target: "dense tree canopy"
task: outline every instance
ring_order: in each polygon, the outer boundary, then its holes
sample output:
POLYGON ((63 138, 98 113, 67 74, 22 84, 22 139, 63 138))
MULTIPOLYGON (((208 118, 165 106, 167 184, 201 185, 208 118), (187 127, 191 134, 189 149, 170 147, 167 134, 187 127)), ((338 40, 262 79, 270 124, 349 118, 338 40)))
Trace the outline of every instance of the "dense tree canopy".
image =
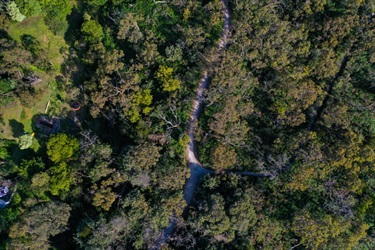
POLYGON ((74 138, 69 136, 70 135, 60 133, 60 134, 55 135, 50 138, 47 144, 47 154, 50 158, 52 162, 57 163, 68 160, 73 156, 78 149, 79 148, 79 144, 78 140, 74 138))
POLYGON ((10 190, 0 205, 0 249, 306 249, 374 249, 375 190, 375 82, 375 4, 370 0, 249 1, 245 0, 167 1, 145 0, 16 0, 0 2, 0 186, 10 190))

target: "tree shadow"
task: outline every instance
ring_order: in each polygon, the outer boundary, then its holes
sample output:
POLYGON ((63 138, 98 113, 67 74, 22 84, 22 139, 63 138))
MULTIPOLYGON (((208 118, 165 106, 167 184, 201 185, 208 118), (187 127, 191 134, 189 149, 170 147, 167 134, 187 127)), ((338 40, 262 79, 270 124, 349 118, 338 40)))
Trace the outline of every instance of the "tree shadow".
POLYGON ((13 148, 13 150, 12 159, 15 164, 18 165, 22 162, 23 159, 31 159, 35 154, 34 150, 30 148, 22 150, 20 149, 18 145, 15 145, 13 148))
POLYGON ((3 39, 4 38, 8 40, 13 40, 9 35, 7 31, 3 29, 0 29, 0 39, 3 39))
POLYGON ((0 114, 0 124, 4 126, 5 126, 5 122, 2 114, 0 114))
POLYGON ((77 57, 74 56, 77 56, 73 54, 76 52, 72 52, 74 58, 70 58, 65 61, 61 66, 61 71, 66 78, 71 82, 72 82, 75 87, 80 87, 84 78, 84 70, 83 65, 77 57))
POLYGON ((77 8, 73 8, 73 9, 70 15, 66 16, 68 17, 66 18, 69 24, 67 31, 65 33, 64 38, 66 42, 72 46, 74 45, 74 43, 80 35, 80 29, 83 22, 83 15, 80 9, 79 8, 83 8, 79 6, 78 6, 78 10, 77 8))
POLYGON ((20 37, 21 39, 21 43, 24 48, 34 54, 35 54, 39 51, 40 47, 40 42, 34 37, 28 34, 24 34, 20 37))
POLYGON ((65 58, 64 62, 61 66, 61 71, 65 77, 77 87, 80 87, 84 76, 84 68, 83 64, 80 59, 80 49, 75 48, 75 44, 80 38, 81 34, 80 30, 82 24, 84 20, 83 18, 83 14, 85 6, 81 3, 77 3, 77 7, 73 8, 71 14, 67 16, 67 20, 69 25, 67 31, 64 36, 66 43, 70 45, 67 58, 65 58))
POLYGON ((19 122, 14 119, 10 119, 12 120, 9 120, 9 126, 11 127, 12 131, 12 136, 16 138, 17 137, 21 136, 24 132, 24 126, 23 124, 19 122))

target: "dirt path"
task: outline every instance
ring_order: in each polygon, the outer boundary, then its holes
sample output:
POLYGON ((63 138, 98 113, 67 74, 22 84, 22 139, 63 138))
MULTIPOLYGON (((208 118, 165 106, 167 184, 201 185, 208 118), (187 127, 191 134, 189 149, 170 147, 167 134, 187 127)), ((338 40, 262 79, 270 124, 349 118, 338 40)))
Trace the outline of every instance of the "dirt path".
MULTIPOLYGON (((203 107, 203 95, 210 81, 210 77, 207 69, 203 71, 203 75, 199 82, 196 92, 196 96, 192 105, 191 111, 187 127, 187 133, 189 137, 189 141, 186 148, 186 156, 187 164, 190 169, 190 176, 185 184, 184 193, 184 197, 186 204, 183 214, 186 214, 190 205, 197 186, 201 177, 209 173, 214 173, 216 171, 205 169, 198 160, 196 142, 194 139, 194 132, 201 112, 203 107)), ((218 46, 217 54, 212 59, 210 66, 219 60, 219 56, 224 48, 226 46, 230 30, 230 17, 227 0, 222 0, 223 7, 222 8, 224 20, 224 23, 220 40, 218 46)), ((153 249, 160 249, 162 245, 166 242, 175 229, 177 220, 175 215, 170 218, 170 225, 162 232, 160 237, 153 249)))
MULTIPOLYGON (((194 138, 194 134, 200 114, 203 108, 203 95, 210 82, 210 74, 208 69, 204 70, 203 75, 199 82, 196 92, 196 96, 192 105, 191 111, 187 127, 187 133, 189 137, 189 141, 186 148, 186 156, 187 164, 190 170, 190 176, 185 184, 184 193, 184 198, 186 202, 186 205, 183 211, 183 217, 187 213, 200 179, 207 174, 216 174, 215 170, 205 169, 198 159, 197 146, 194 138)), ((224 23, 220 39, 218 45, 217 53, 211 58, 209 68, 216 64, 220 59, 220 55, 227 45, 230 32, 230 14, 228 6, 228 0, 221 0, 223 7, 222 7, 224 23)), ((161 234, 159 239, 153 249, 160 249, 162 245, 166 242, 175 229, 178 219, 174 214, 170 219, 170 224, 161 234)), ((274 177, 270 174, 266 174, 250 172, 240 172, 228 170, 225 170, 218 174, 231 174, 244 175, 258 177, 274 177)))
MULTIPOLYGON (((191 171, 191 174, 185 186, 184 193, 184 197, 187 205, 184 210, 184 214, 185 213, 191 202, 196 188, 200 178, 206 174, 211 173, 215 173, 215 171, 206 169, 201 164, 198 159, 196 142, 194 139, 194 132, 201 112, 203 107, 203 96, 204 92, 207 88, 210 81, 208 70, 205 70, 202 77, 199 82, 196 93, 196 97, 193 103, 191 111, 187 128, 187 133, 189 137, 189 142, 186 148, 186 156, 187 164, 191 171)), ((219 60, 219 56, 227 44, 230 31, 230 17, 228 5, 228 0, 222 0, 222 7, 224 22, 221 37, 218 45, 218 49, 216 54, 211 63, 213 65, 219 60)))

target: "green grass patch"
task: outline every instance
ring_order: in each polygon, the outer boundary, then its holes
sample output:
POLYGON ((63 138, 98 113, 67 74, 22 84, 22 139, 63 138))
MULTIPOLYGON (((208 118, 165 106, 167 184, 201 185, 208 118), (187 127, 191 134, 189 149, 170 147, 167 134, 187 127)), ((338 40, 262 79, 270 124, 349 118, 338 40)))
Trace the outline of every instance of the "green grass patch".
POLYGON ((18 137, 25 132, 32 133, 32 118, 34 114, 40 113, 44 112, 43 103, 45 100, 36 101, 34 107, 23 107, 17 99, 16 101, 9 104, 10 105, 0 107, 0 113, 4 122, 2 128, 3 132, 0 136, 4 139, 13 139, 18 137))
MULTIPOLYGON (((11 23, 7 30, 9 36, 21 43, 21 36, 25 34, 31 35, 40 42, 40 48, 47 53, 47 56, 53 65, 53 72, 46 72, 33 65, 29 65, 29 69, 35 72, 43 81, 37 84, 35 88, 42 91, 42 95, 38 96, 30 107, 24 107, 18 99, 9 103, 5 106, 0 106, 1 129, 0 138, 13 140, 26 132, 32 133, 33 117, 37 114, 44 113, 48 102, 51 101, 50 107, 54 107, 48 113, 52 115, 58 115, 64 107, 70 106, 64 102, 65 94, 63 87, 58 88, 55 77, 60 74, 60 67, 64 60, 64 51, 68 51, 68 46, 62 36, 57 36, 52 33, 45 24, 42 15, 34 17, 31 17, 19 23, 11 23)), ((36 149, 40 146, 36 144, 32 147, 36 149)))
POLYGON ((1 125, 1 130, 4 131, 0 134, 0 138, 4 139, 8 139, 12 140, 20 136, 22 133, 27 132, 32 133, 32 127, 33 119, 34 115, 38 114, 45 113, 46 107, 49 100, 51 102, 47 113, 50 115, 59 115, 62 109, 69 109, 69 104, 65 101, 66 95, 63 91, 56 89, 56 82, 42 82, 35 88, 43 90, 43 94, 37 99, 35 101, 31 107, 25 107, 17 100, 8 104, 7 106, 0 106, 0 116, 3 122, 1 125))
POLYGON ((60 69, 60 65, 64 62, 64 55, 60 52, 69 48, 62 36, 57 36, 52 33, 44 22, 43 15, 40 15, 35 17, 31 17, 19 23, 12 23, 7 30, 8 33, 11 37, 21 43, 21 35, 28 34, 36 38, 40 43, 41 48, 47 53, 47 57, 50 58, 52 64, 54 69, 59 73, 60 69))

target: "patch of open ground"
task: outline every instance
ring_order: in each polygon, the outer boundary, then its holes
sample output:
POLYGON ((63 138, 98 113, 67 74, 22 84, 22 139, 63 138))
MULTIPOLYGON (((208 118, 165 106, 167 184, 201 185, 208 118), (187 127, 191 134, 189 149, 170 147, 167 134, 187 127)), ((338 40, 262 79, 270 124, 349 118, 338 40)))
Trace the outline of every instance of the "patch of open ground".
POLYGON ((51 101, 49 113, 56 115, 64 108, 69 108, 68 104, 64 102, 65 94, 62 89, 57 87, 56 76, 61 75, 61 66, 65 59, 64 54, 69 48, 62 36, 57 36, 52 33, 45 24, 42 16, 31 17, 19 23, 11 23, 6 30, 11 38, 21 43, 21 35, 27 34, 36 38, 40 43, 41 48, 44 50, 53 66, 53 71, 47 73, 30 64, 30 68, 43 80, 34 87, 43 93, 35 99, 32 105, 25 107, 17 100, 5 106, 0 106, 0 125, 1 129, 0 138, 7 139, 15 139, 25 132, 32 133, 32 120, 35 114, 45 113, 46 108, 48 101, 51 101))
POLYGON ((50 58, 54 68, 59 74, 60 66, 64 60, 63 51, 68 49, 68 46, 62 36, 57 36, 52 33, 45 24, 43 20, 43 15, 35 17, 31 17, 19 23, 12 23, 7 29, 9 36, 21 43, 21 36, 25 34, 31 35, 37 39, 40 43, 42 49, 47 52, 47 57, 50 58))

